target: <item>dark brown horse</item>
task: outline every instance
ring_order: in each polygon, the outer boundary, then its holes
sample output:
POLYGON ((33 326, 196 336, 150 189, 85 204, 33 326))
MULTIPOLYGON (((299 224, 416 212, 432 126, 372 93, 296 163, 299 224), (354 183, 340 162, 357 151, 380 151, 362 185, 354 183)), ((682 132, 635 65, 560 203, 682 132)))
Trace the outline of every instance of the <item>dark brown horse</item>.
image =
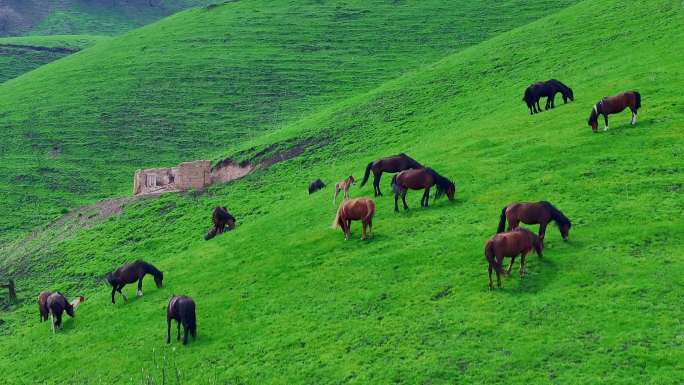
POLYGON ((604 115, 605 125, 604 131, 608 131, 608 115, 621 112, 627 108, 629 108, 632 114, 631 121, 631 125, 636 125, 638 109, 641 107, 641 97, 638 91, 630 91, 618 94, 614 96, 605 97, 593 107, 588 120, 588 124, 592 129, 593 132, 597 132, 598 128, 598 115, 604 115))
POLYGON ((49 310, 47 306, 47 300, 49 296, 54 293, 48 291, 42 291, 39 295, 37 300, 40 316, 41 322, 47 321, 49 317, 49 310))
POLYGON ((509 224, 508 230, 517 228, 520 222, 527 224, 540 224, 539 237, 543 242, 546 228, 549 222, 554 221, 558 225, 560 233, 564 241, 567 241, 572 222, 559 210, 547 201, 512 203, 506 206, 502 210, 497 233, 503 233, 507 219, 509 224))
POLYGON ((188 333, 190 333, 195 340, 196 336, 196 323, 195 302, 191 297, 185 296, 174 296, 170 300, 167 309, 167 344, 171 342, 171 321, 176 319, 177 325, 177 340, 180 340, 180 326, 183 325, 184 334, 183 339, 183 345, 187 344, 188 340, 188 333))
POLYGON ((522 279, 525 274, 525 259, 528 253, 534 249, 539 257, 542 257, 543 247, 542 243, 538 236, 526 229, 522 228, 517 228, 513 230, 505 233, 499 233, 493 236, 486 242, 485 249, 485 256, 488 262, 488 269, 489 285, 490 291, 493 287, 492 278, 492 270, 495 270, 497 277, 497 283, 499 288, 503 288, 500 276, 502 274, 509 275, 516 257, 521 256, 519 273, 522 279), (503 258, 510 257, 511 261, 507 271, 503 271, 503 258))
POLYGON ((325 185, 321 179, 316 179, 316 180, 310 183, 308 189, 309 194, 311 194, 325 187, 325 185))
POLYGON ((405 211, 408 207, 405 199, 408 188, 415 190, 424 189, 424 193, 421 202, 421 207, 428 207, 430 189, 433 185, 437 187, 437 193, 434 195, 436 200, 445 193, 450 201, 454 199, 455 190, 455 186, 453 182, 442 176, 430 168, 422 168, 420 169, 411 169, 402 171, 394 176, 392 180, 392 188, 395 195, 395 211, 399 211, 398 206, 398 197, 401 196, 405 211))
POLYGON ((82 296, 80 296, 70 304, 65 296, 58 292, 50 294, 47 298, 46 303, 46 307, 52 320, 52 329, 53 333, 62 326, 62 316, 65 311, 71 318, 75 317, 75 309, 86 299, 82 296))
POLYGON ((372 236, 372 219, 375 213, 375 203, 370 198, 358 198, 351 200, 343 201, 339 207, 336 216, 332 225, 333 228, 341 227, 344 233, 345 240, 349 240, 350 228, 352 220, 360 220, 362 223, 362 240, 366 239, 366 228, 368 227, 369 236, 372 236))
POLYGON ((547 97, 545 109, 547 110, 555 107, 555 95, 560 92, 565 104, 569 100, 574 102, 574 95, 572 89, 556 79, 549 79, 551 80, 537 82, 530 85, 525 91, 523 99, 530 110, 530 114, 541 112, 541 109, 539 105, 539 99, 542 97, 547 97))
POLYGON ((369 177, 370 172, 372 171, 374 175, 374 179, 373 183, 375 196, 382 195, 380 188, 380 180, 383 172, 394 173, 413 168, 422 168, 422 165, 410 157, 403 153, 401 154, 380 159, 369 163, 366 168, 363 180, 362 181, 361 186, 365 185, 369 177))
POLYGON ((229 231, 235 229, 235 219, 228 211, 226 207, 216 207, 212 213, 212 221, 214 226, 210 232, 206 234, 204 239, 207 240, 211 239, 218 234, 225 232, 227 227, 229 231))
POLYGON ((137 295, 142 297, 142 282, 145 275, 149 274, 153 276, 157 288, 162 288, 163 273, 152 265, 142 260, 138 260, 136 261, 122 266, 112 273, 108 273, 106 278, 112 287, 112 291, 111 295, 112 303, 115 303, 115 292, 119 292, 125 301, 127 301, 127 297, 123 294, 121 290, 125 285, 138 281, 137 295))

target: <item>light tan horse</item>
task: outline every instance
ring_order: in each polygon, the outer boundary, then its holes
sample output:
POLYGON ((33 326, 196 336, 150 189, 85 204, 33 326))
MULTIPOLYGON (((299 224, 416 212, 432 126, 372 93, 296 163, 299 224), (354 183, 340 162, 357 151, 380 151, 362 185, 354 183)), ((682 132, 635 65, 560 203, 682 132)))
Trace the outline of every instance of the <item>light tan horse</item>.
POLYGON ((350 199, 349 190, 350 186, 354 184, 355 184, 355 180, 353 176, 350 175, 348 178, 343 181, 339 182, 335 185, 335 190, 333 200, 333 204, 336 205, 336 199, 340 191, 344 190, 344 199, 346 200, 350 199))
POLYGON ((344 201, 339 207, 334 221, 332 225, 333 228, 341 227, 345 236, 345 240, 349 240, 351 221, 354 220, 360 220, 362 223, 362 240, 366 239, 366 229, 368 226, 368 232, 369 236, 372 236, 372 219, 375 213, 375 203, 370 198, 356 198, 356 199, 344 201))

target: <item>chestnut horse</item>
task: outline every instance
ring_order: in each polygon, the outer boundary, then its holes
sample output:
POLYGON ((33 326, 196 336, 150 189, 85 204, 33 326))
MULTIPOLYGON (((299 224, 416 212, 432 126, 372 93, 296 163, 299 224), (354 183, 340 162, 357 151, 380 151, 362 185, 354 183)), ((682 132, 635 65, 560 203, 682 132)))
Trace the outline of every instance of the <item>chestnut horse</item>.
POLYGON ((572 89, 556 79, 549 79, 551 80, 537 82, 532 84, 526 89, 522 100, 525 101, 530 110, 530 114, 541 112, 539 105, 539 99, 542 97, 547 97, 545 110, 551 109, 555 107, 555 95, 560 92, 565 104, 569 100, 574 102, 574 95, 572 89))
POLYGON ((345 237, 345 241, 349 239, 351 222, 353 220, 360 220, 362 223, 362 240, 366 239, 366 227, 368 227, 369 236, 372 236, 372 219, 375 213, 375 203, 370 198, 358 198, 351 200, 343 201, 339 207, 336 216, 332 225, 333 228, 341 227, 345 237))
POLYGON ((235 229, 235 219, 228 211, 226 207, 216 207, 212 213, 212 221, 214 226, 210 232, 205 235, 204 240, 210 240, 218 234, 225 232, 225 229, 227 226, 229 231, 235 229))
POLYGON ((564 241, 568 240, 569 233, 571 226, 571 221, 559 210, 549 202, 545 201, 530 203, 531 202, 512 203, 506 206, 502 210, 497 233, 503 233, 507 219, 509 224, 508 231, 517 227, 520 222, 527 224, 539 224, 539 238, 543 241, 548 223, 553 220, 558 226, 560 233, 564 241))
POLYGON ((171 320, 176 320, 177 324, 177 339, 180 340, 180 326, 183 325, 184 334, 183 339, 183 345, 187 344, 188 340, 188 331, 192 336, 194 340, 196 337, 196 325, 195 302, 191 297, 185 296, 177 296, 173 295, 169 302, 167 309, 167 344, 171 342, 171 320))
MULTIPOLYGON (((59 292, 48 294, 45 304, 46 307, 52 320, 52 329, 53 333, 62 327, 62 316, 65 311, 71 318, 75 317, 75 309, 86 299, 82 296, 80 296, 75 300, 69 303, 65 296, 59 292)), ((48 292, 43 292, 39 297, 39 301, 43 294, 48 292)))
POLYGON ((355 184, 355 180, 353 176, 350 175, 348 178, 341 182, 338 182, 335 186, 335 190, 333 200, 333 204, 336 205, 336 198, 341 190, 344 192, 344 199, 346 200, 350 199, 349 190, 350 187, 354 184, 355 184))
POLYGON ((112 273, 111 272, 106 275, 106 278, 112 287, 111 297, 113 305, 115 302, 115 292, 119 292, 125 301, 127 301, 127 297, 123 294, 121 290, 125 285, 138 281, 137 295, 142 297, 142 282, 145 275, 149 274, 153 275, 157 288, 162 288, 163 273, 152 265, 141 260, 136 261, 122 266, 112 273))
POLYGON ((380 190, 380 180, 383 172, 394 173, 413 168, 422 168, 423 166, 419 163, 402 152, 401 154, 384 158, 371 162, 367 165, 363 179, 361 183, 361 187, 365 185, 369 177, 370 172, 372 171, 374 175, 374 179, 373 183, 375 196, 381 196, 382 194, 380 190))
POLYGON ((593 132, 597 132, 598 128, 598 115, 604 115, 605 125, 604 131, 608 131, 608 115, 618 113, 629 107, 632 114, 630 123, 636 126, 638 109, 641 107, 641 97, 638 91, 627 91, 613 96, 605 97, 595 105, 593 107, 588 120, 588 124, 592 129, 593 132))
POLYGON ((436 185, 437 191, 434 198, 437 199, 445 193, 450 201, 454 200, 455 186, 453 182, 442 176, 430 168, 422 168, 420 169, 411 169, 402 171, 394 176, 392 180, 392 186, 395 196, 395 211, 399 211, 398 206, 398 198, 400 194, 403 202, 404 210, 408 209, 405 198, 408 189, 413 189, 415 190, 424 189, 424 193, 421 202, 421 207, 428 207, 429 193, 431 187, 436 185))
POLYGON ((543 247, 542 243, 539 237, 527 229, 521 228, 515 228, 514 230, 504 233, 499 233, 493 236, 486 242, 485 249, 485 256, 488 262, 489 290, 493 289, 492 276, 493 268, 496 272, 498 288, 503 288, 500 276, 502 274, 509 275, 516 257, 521 256, 519 273, 522 279, 525 274, 525 259, 528 253, 534 249, 539 257, 542 257, 543 247), (503 271, 503 261, 504 257, 510 257, 511 261, 507 271, 503 271))

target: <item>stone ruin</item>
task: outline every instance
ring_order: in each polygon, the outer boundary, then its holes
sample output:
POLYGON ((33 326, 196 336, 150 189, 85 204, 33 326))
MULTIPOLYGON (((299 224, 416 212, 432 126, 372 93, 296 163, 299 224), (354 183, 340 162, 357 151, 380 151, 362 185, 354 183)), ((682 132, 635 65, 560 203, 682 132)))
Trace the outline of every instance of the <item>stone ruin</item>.
POLYGON ((134 176, 134 185, 133 192, 135 196, 169 192, 186 191, 192 189, 201 190, 214 183, 230 181, 245 176, 252 170, 252 166, 248 163, 240 164, 236 164, 229 160, 223 161, 212 168, 209 160, 198 160, 196 161, 182 163, 175 167, 167 168, 158 168, 141 170, 137 170, 134 176))

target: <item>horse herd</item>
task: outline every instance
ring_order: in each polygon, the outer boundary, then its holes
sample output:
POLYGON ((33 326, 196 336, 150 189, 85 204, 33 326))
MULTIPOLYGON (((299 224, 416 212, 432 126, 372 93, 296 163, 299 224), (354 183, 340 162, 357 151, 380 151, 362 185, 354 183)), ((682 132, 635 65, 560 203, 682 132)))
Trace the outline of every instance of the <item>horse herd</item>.
MULTIPOLYGON (((484 252, 488 265, 489 289, 493 289, 492 272, 496 272, 498 288, 503 288, 500 275, 509 276, 516 258, 520 257, 520 278, 525 276, 525 257, 534 250, 540 258, 543 254, 543 242, 547 226, 552 221, 556 223, 564 242, 568 237, 572 222, 548 201, 509 203, 502 210, 497 233, 486 242, 484 252), (540 225, 538 234, 519 227, 520 223, 540 225), (507 257, 511 259, 508 268, 504 270, 502 261, 507 257)), ((408 209, 406 195, 408 190, 424 190, 421 200, 421 207, 428 207, 431 187, 436 187, 435 200, 444 195, 453 202, 455 194, 455 183, 429 167, 425 167, 407 155, 403 153, 369 162, 360 186, 367 184, 372 171, 375 197, 382 196, 380 181, 383 173, 393 173, 391 185, 394 196, 394 210, 399 212, 398 201, 401 197, 404 210, 408 209)), ((356 181, 352 175, 335 185, 333 206, 340 191, 344 192, 344 200, 337 209, 333 227, 342 229, 345 240, 349 240, 351 221, 362 221, 362 239, 372 235, 372 222, 376 209, 374 201, 369 198, 350 199, 349 189, 356 181)), ((127 301, 122 289, 127 284, 138 282, 137 295, 142 296, 142 283, 145 275, 152 275, 157 288, 162 288, 163 273, 151 264, 138 259, 107 274, 106 279, 112 288, 111 300, 114 305, 116 291, 127 301)), ((632 113, 631 124, 636 124, 637 112, 641 105, 641 95, 634 90, 603 98, 593 106, 588 121, 593 132, 597 132, 599 115, 603 115, 605 120, 604 130, 608 130, 608 115, 620 112, 629 107, 632 113)), ((181 324, 184 331, 183 344, 187 343, 189 335, 196 338, 196 325, 195 302, 191 297, 173 294, 167 306, 167 344, 171 339, 171 322, 176 321, 179 340, 181 324)), ((76 308, 86 299, 82 295, 70 303, 61 292, 42 291, 37 299, 41 322, 51 318, 53 332, 61 328, 63 312, 74 318, 76 308)), ((525 91, 523 99, 532 114, 542 112, 538 101, 543 97, 547 98, 545 109, 555 108, 554 97, 560 92, 565 103, 574 100, 573 90, 558 80, 552 79, 545 82, 532 83, 525 91)), ((205 241, 235 228, 235 219, 225 207, 215 207, 212 213, 213 228, 206 234, 205 241)), ((309 195, 325 187, 324 182, 318 179, 309 184, 309 195)))

